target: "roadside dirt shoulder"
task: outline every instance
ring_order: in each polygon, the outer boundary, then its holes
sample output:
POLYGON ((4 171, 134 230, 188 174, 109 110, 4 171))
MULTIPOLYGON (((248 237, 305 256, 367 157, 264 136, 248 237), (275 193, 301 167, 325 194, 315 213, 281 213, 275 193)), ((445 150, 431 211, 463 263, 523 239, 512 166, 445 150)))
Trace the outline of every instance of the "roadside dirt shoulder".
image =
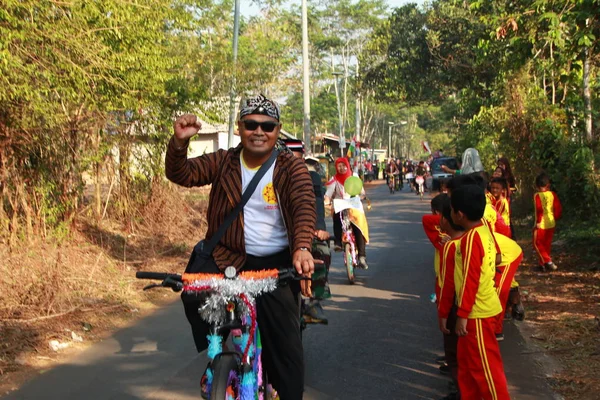
POLYGON ((526 311, 526 321, 517 324, 524 338, 533 346, 530 355, 536 359, 553 389, 567 400, 594 400, 600 397, 600 381, 597 376, 600 369, 600 276, 598 260, 590 261, 590 251, 597 252, 599 248, 591 249, 587 246, 567 246, 564 241, 557 240, 553 249, 553 258, 559 269, 554 272, 536 272, 537 259, 527 231, 518 232, 519 242, 525 253, 525 258, 517 274, 526 311))
POLYGON ((118 329, 126 327, 147 314, 168 299, 173 300, 173 293, 143 292, 142 288, 148 283, 134 279, 137 270, 168 272, 182 272, 191 248, 203 237, 206 227, 205 221, 207 189, 178 190, 172 191, 163 190, 153 194, 152 201, 139 211, 139 220, 124 233, 122 224, 109 221, 95 222, 82 219, 74 224, 67 240, 50 242, 25 243, 18 248, 9 248, 0 242, 0 259, 4 260, 0 267, 0 392, 0 396, 12 391, 32 377, 60 363, 69 355, 109 336, 118 329))

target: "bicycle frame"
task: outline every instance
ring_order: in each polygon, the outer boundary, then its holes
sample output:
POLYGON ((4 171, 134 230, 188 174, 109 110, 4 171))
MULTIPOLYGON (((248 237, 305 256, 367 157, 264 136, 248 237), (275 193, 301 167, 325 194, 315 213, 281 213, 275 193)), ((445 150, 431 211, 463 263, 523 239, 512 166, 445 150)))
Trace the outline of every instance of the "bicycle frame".
POLYGON ((342 227, 342 244, 349 244, 351 250, 353 267, 358 264, 356 247, 356 242, 351 222, 349 216, 349 212, 346 208, 346 210, 341 211, 340 215, 342 227))
POLYGON ((417 183, 418 187, 418 193, 421 197, 422 198, 424 194, 424 186, 425 178, 421 176, 417 176, 417 178, 415 178, 415 182, 417 183))
MULTIPOLYGON (((350 209, 357 209, 362 211, 363 207, 360 199, 357 195, 346 199, 333 199, 335 213, 340 213, 342 233, 342 240, 344 255, 344 260, 350 284, 353 284, 355 280, 354 269, 359 265, 358 260, 358 253, 356 245, 356 240, 350 218, 350 209)), ((370 202, 368 202, 368 208, 370 208, 370 202)))

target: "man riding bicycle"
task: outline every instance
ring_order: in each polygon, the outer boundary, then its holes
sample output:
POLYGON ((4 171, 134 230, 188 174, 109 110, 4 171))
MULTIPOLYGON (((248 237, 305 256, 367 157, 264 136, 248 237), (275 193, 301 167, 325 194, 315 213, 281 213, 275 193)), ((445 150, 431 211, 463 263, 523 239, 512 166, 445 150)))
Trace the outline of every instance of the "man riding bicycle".
MULTIPOLYGON (((424 182, 425 178, 427 174, 427 169, 426 169, 424 161, 420 161, 415 171, 415 178, 418 177, 422 177, 424 182)), ((419 193, 419 186, 416 182, 416 179, 415 181, 415 191, 417 192, 417 196, 419 193)), ((424 184, 423 182, 423 191, 425 187, 425 182, 424 184)))
MULTIPOLYGON (((232 265, 239 271, 294 267, 301 274, 310 276, 314 270, 314 261, 310 251, 316 223, 315 197, 311 178, 304 162, 292 154, 278 138, 281 127, 279 104, 261 95, 242 100, 237 124, 242 142, 237 147, 187 159, 187 150, 190 138, 200 131, 201 125, 196 116, 188 114, 178 117, 174 125, 174 135, 169 143, 166 156, 166 175, 171 181, 186 187, 212 184, 207 212, 207 239, 212 236, 241 199, 242 193, 261 165, 267 161, 274 150, 280 151, 274 164, 268 169, 243 209, 222 237, 212 253, 213 258, 206 261, 199 270, 187 271, 213 273, 232 265)), ((300 329, 299 306, 301 285, 296 281, 257 298, 257 318, 263 345, 263 364, 273 387, 277 390, 282 400, 302 400, 304 385, 304 361, 300 329)), ((191 324, 197 351, 206 349, 209 324, 202 320, 197 312, 202 300, 192 295, 183 295, 186 316, 191 324)), ((310 297, 310 286, 302 280, 302 292, 310 297)))
POLYGON ((398 179, 399 175, 400 175, 400 171, 397 166, 393 158, 390 158, 386 167, 386 173, 388 180, 387 182, 389 186, 390 184, 390 178, 395 180, 398 179))

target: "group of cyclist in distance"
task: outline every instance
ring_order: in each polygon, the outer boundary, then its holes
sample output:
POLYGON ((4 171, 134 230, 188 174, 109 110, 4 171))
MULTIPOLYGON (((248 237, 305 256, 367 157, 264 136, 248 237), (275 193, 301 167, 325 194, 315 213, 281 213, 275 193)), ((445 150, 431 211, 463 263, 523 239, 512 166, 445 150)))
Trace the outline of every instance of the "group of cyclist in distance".
POLYGON ((396 191, 401 190, 405 179, 409 185, 409 189, 422 197, 426 189, 432 189, 427 187, 426 180, 430 171, 429 164, 422 160, 417 163, 408 160, 403 163, 398 159, 391 157, 388 161, 384 170, 384 176, 392 194, 396 191))

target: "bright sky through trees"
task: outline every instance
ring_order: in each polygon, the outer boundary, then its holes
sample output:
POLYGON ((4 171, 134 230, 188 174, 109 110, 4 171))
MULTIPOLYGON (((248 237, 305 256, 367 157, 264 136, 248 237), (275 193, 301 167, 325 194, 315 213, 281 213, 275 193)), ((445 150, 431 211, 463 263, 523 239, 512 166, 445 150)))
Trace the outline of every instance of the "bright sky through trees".
MULTIPOLYGON (((241 1, 241 15, 246 16, 256 15, 259 10, 258 6, 248 1, 241 1)), ((421 5, 426 1, 424 0, 386 0, 386 2, 390 8, 396 8, 408 3, 415 3, 421 5)), ((295 0, 287 2, 291 4, 296 2, 301 5, 301 0, 295 0)))

